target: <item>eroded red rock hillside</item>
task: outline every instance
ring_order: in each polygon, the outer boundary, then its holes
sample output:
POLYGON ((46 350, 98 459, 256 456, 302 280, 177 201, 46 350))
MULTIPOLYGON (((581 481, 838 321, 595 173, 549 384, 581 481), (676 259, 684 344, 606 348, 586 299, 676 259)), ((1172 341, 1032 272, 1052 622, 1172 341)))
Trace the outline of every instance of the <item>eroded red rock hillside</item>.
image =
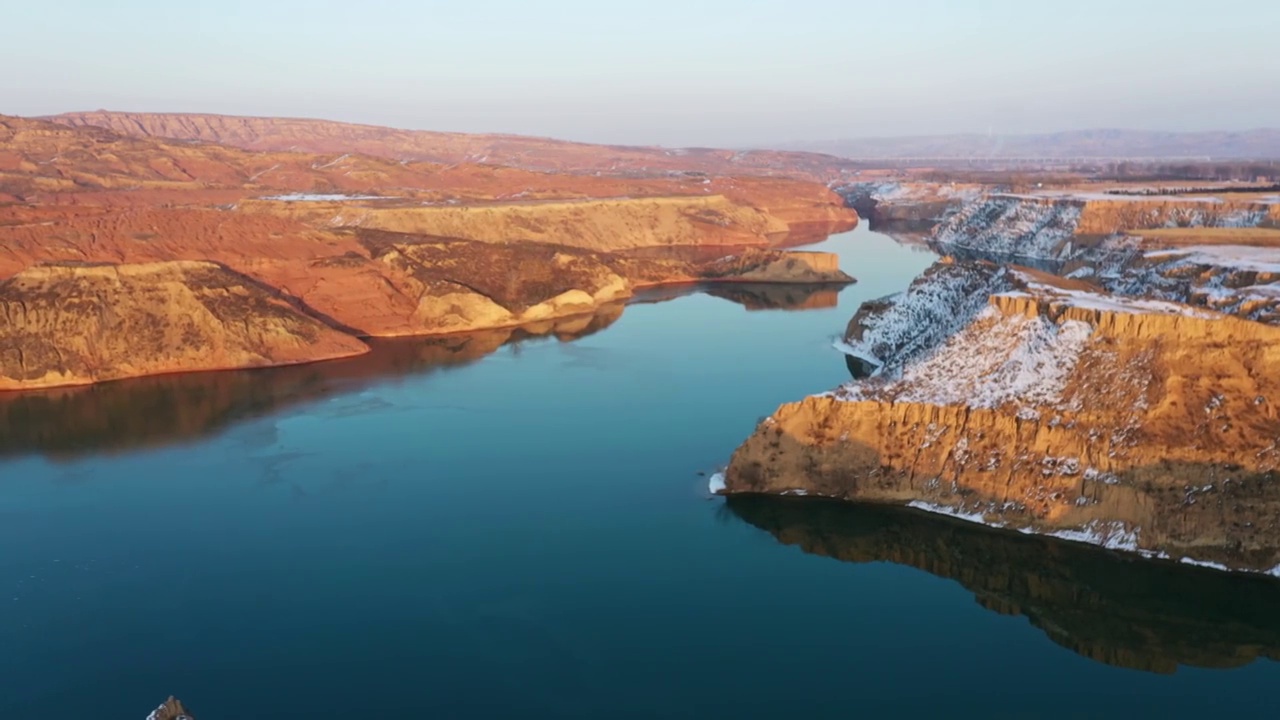
POLYGON ((853 227, 858 216, 824 185, 790 178, 688 175, 636 177, 554 173, 482 164, 449 164, 361 154, 356 140, 329 153, 246 149, 184 139, 128 136, 109 129, 0 116, 0 389, 21 389, 177 371, 296 363, 363 352, 358 337, 433 334, 518 326, 596 312, 645 286, 684 282, 848 283, 829 254, 782 251, 785 245, 853 227), (144 336, 138 342, 119 342, 121 333, 144 336))

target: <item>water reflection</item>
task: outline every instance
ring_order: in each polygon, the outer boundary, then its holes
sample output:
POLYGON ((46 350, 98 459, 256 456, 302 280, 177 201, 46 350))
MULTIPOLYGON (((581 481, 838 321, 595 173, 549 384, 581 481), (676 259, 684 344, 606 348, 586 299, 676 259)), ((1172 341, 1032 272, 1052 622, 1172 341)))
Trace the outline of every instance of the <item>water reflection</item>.
MULTIPOLYGON (((190 441, 209 436, 239 422, 337 394, 352 392, 379 381, 468 365, 506 346, 552 338, 566 343, 606 329, 622 315, 625 304, 611 304, 595 314, 538 323, 521 327, 444 336, 369 341, 373 352, 354 358, 279 368, 160 375, 78 387, 40 391, 0 393, 0 456, 39 454, 67 458, 95 453, 124 451, 190 441)), ((697 285, 656 289, 639 294, 632 302, 646 303, 663 302, 702 292, 726 299, 752 310, 769 309, 800 310, 836 307, 840 288, 829 285, 781 285, 737 283, 730 285, 697 285)))
POLYGON ((1024 616, 1054 642, 1092 660, 1110 665, 1159 673, 1172 673, 1180 666, 1227 668, 1242 667, 1260 658, 1280 659, 1280 581, 1267 577, 1229 574, 1195 567, 1137 559, 1078 544, 998 530, 896 507, 860 505, 810 499, 730 496, 724 505, 729 513, 806 552, 852 563, 893 562, 956 581, 973 593, 980 606, 997 613, 1024 616))
POLYGON ((622 316, 623 304, 605 306, 596 314, 539 323, 520 328, 493 330, 446 336, 369 341, 373 351, 355 358, 277 368, 160 375, 85 386, 32 392, 0 393, 0 456, 42 453, 55 457, 73 457, 92 453, 121 451, 195 440, 223 430, 236 422, 260 416, 291 406, 354 390, 385 379, 441 370, 473 363, 504 346, 554 338, 565 343, 602 330, 622 316))
POLYGON ((805 310, 828 309, 837 307, 839 294, 843 286, 828 284, 777 284, 755 283, 728 283, 708 287, 704 290, 706 294, 740 304, 750 311, 759 310, 787 310, 794 311, 805 310))

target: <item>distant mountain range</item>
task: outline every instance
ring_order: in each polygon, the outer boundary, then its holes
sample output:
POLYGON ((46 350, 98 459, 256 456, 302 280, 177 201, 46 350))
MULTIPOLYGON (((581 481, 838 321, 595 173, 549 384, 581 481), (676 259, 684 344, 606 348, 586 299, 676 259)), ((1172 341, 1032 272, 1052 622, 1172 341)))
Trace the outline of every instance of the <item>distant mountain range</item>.
POLYGON ((355 153, 399 161, 499 165, 543 172, 598 173, 613 176, 653 176, 699 172, 719 176, 735 175, 780 176, 825 182, 837 179, 850 162, 827 155, 792 151, 603 145, 515 135, 457 133, 401 129, 323 120, 202 114, 93 111, 68 113, 43 118, 63 125, 104 128, 126 136, 215 143, 252 151, 298 151, 314 153, 355 153))
POLYGON ((1203 132, 1167 132, 1107 129, 1098 129, 1037 134, 1009 135, 958 134, 948 135, 870 138, 792 143, 781 148, 824 153, 853 159, 952 158, 1002 159, 1007 158, 1144 158, 1280 159, 1280 129, 1259 129, 1236 132, 1219 131, 1203 132))

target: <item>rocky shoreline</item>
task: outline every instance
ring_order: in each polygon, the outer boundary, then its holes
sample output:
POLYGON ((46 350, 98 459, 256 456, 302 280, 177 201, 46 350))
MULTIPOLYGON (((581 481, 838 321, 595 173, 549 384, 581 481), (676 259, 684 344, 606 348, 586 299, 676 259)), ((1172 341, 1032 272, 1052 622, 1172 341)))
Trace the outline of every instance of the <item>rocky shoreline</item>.
MULTIPOLYGON (((1280 327, 1273 323, 1276 291, 1280 291, 1280 250, 1268 245, 1191 245, 1214 229, 1195 230, 1176 248, 1165 247, 1168 234, 1146 226, 1167 226, 1181 211, 1173 201, 1155 200, 1161 212, 1122 213, 1113 233, 1098 242, 1077 221, 1091 200, 1030 199, 1020 209, 980 197, 934 230, 935 248, 963 244, 966 258, 945 257, 900 295, 863 305, 838 346, 848 355, 855 380, 831 392, 784 405, 759 425, 715 482, 717 493, 818 496, 848 501, 899 504, 998 527, 1215 568, 1280 575, 1280 410, 1280 327), (1009 256, 1027 250, 1071 262, 1060 276, 1007 263, 1009 256)), ((1186 212, 1212 205, 1218 219, 1235 216, 1232 207, 1192 199, 1186 212)), ((1265 203, 1247 219, 1265 229, 1275 208, 1265 203)))

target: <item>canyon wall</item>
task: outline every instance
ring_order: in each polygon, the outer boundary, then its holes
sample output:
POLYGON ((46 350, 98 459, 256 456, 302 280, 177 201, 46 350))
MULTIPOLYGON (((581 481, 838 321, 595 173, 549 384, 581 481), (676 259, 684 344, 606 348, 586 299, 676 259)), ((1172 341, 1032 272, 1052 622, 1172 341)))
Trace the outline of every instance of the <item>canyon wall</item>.
MULTIPOLYGON (((888 345, 881 362, 893 371, 782 407, 763 422, 734 456, 722 479, 728 493, 808 494, 847 500, 909 503, 994 524, 1124 549, 1267 572, 1280 565, 1274 527, 1280 516, 1280 490, 1272 480, 1279 457, 1280 418, 1275 405, 1280 385, 1264 368, 1280 366, 1280 328, 1159 302, 1135 300, 1043 284, 1036 275, 1013 274, 1010 291, 999 293, 955 334, 931 336, 923 350, 910 342, 888 345)), ((1011 271, 975 269, 975 277, 1011 271)))
POLYGON ((944 220, 933 232, 933 242, 946 251, 953 249, 976 251, 1019 258, 1064 259, 1081 243, 1088 244, 1101 237, 1148 229, 1167 228, 1237 228, 1273 226, 1280 215, 1280 203, 1261 200, 1225 200, 1218 198, 1182 197, 1173 198, 1067 194, 1053 196, 993 194, 968 203, 944 220))

